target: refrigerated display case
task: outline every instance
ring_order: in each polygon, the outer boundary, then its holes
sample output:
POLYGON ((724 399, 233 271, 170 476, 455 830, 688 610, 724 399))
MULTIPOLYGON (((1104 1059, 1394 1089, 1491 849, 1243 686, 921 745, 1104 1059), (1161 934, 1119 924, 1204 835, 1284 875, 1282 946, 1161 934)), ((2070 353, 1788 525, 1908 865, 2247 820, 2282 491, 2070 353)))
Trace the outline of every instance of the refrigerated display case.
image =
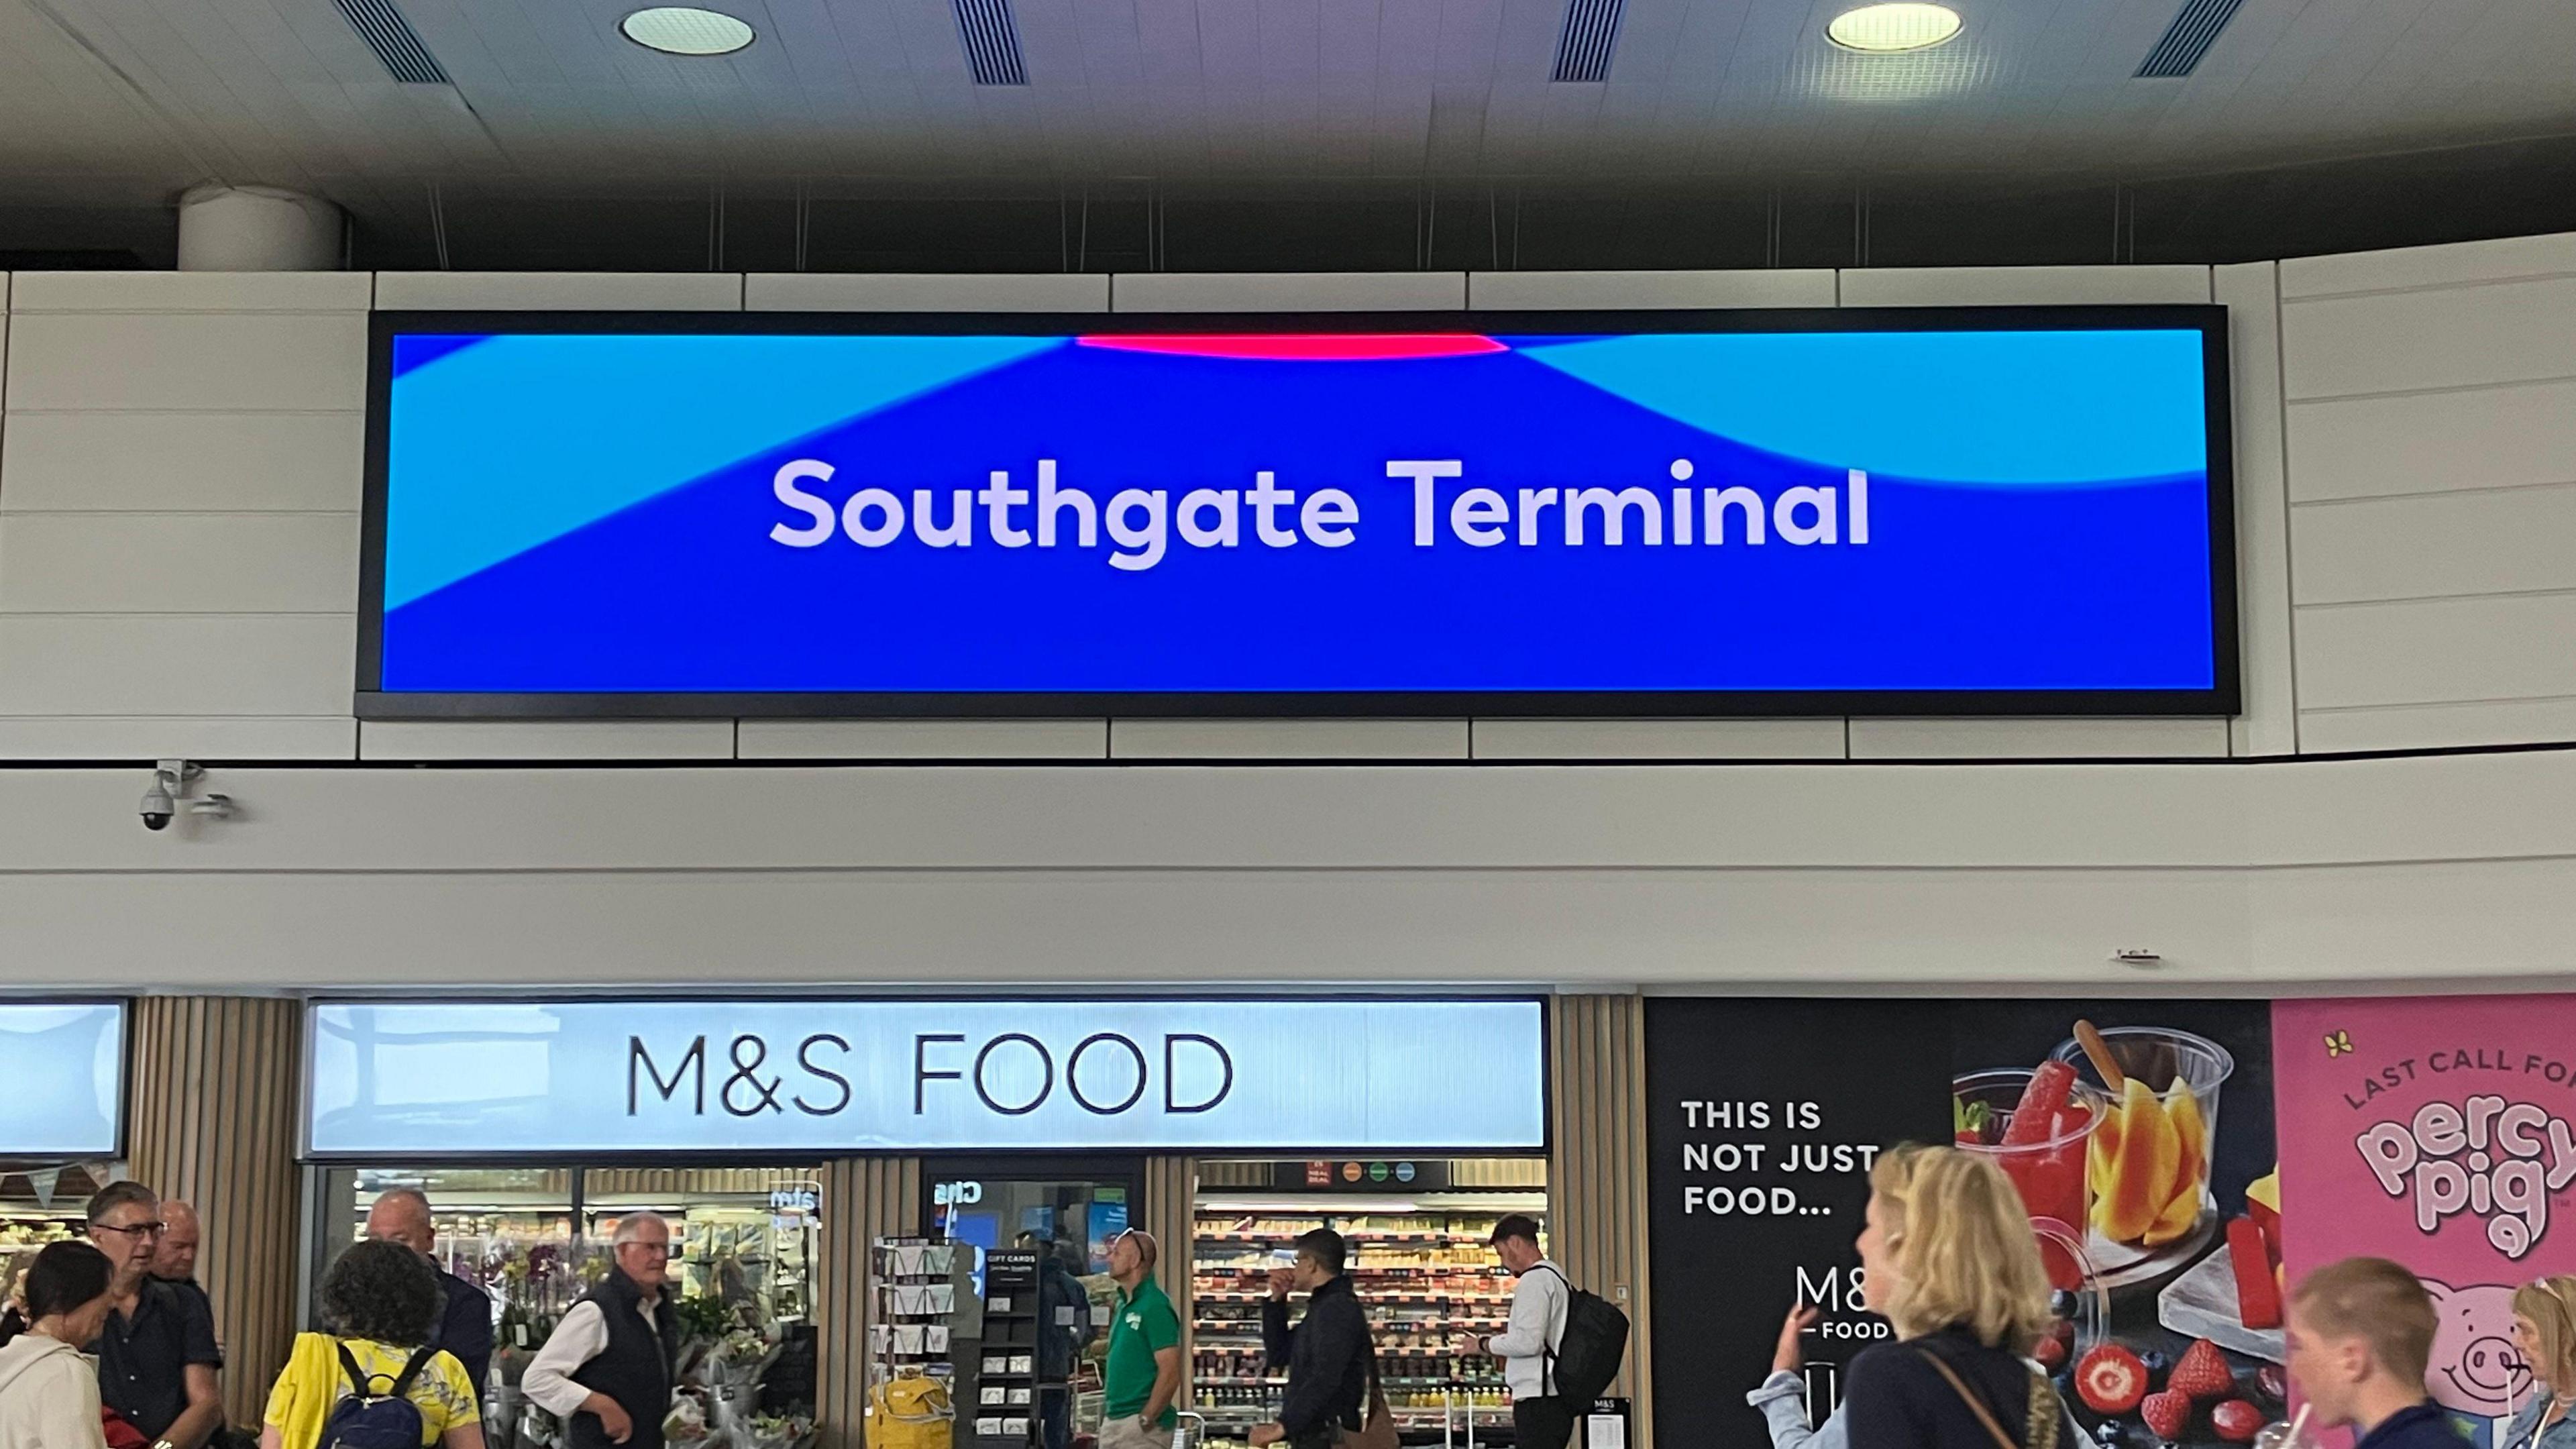
MULTIPOLYGON (((1220 1185, 1229 1164, 1205 1164, 1193 1223, 1192 1405, 1208 1419, 1209 1444, 1244 1444, 1251 1427, 1275 1418, 1286 1375, 1265 1360, 1260 1323, 1268 1271, 1283 1264, 1298 1235, 1321 1226, 1340 1231, 1351 1247, 1350 1276, 1368 1312, 1389 1407, 1407 1444, 1510 1443, 1511 1405, 1498 1362, 1457 1348, 1455 1335, 1500 1333, 1506 1328, 1513 1281, 1488 1243, 1495 1223, 1507 1213, 1527 1213, 1547 1222, 1542 1162, 1514 1160, 1472 1172, 1442 1171, 1443 1190, 1417 1192, 1287 1192, 1220 1185), (1458 1186, 1480 1180, 1518 1186, 1458 1186)), ((1291 1297, 1291 1314, 1302 1313, 1302 1297, 1291 1297)))

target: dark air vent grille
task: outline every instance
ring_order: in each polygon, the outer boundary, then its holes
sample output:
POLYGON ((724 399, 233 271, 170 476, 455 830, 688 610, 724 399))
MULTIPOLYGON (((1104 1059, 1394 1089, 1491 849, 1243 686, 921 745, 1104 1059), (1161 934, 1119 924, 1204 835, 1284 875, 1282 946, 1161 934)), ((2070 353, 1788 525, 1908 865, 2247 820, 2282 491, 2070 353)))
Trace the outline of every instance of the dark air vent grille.
POLYGON ((1552 76, 1554 82, 1604 82, 1608 76, 1624 0, 1569 0, 1552 76))
POLYGON ((1019 86, 1027 84, 1026 67, 1009 0, 952 0, 961 39, 976 85, 1019 86))
POLYGON ((2191 75, 2237 10, 2242 0, 2187 0, 2136 73, 2138 78, 2173 78, 2191 75))
POLYGON ((341 12, 397 82, 409 84, 451 84, 449 77, 419 39, 404 16, 390 0, 334 0, 341 12))

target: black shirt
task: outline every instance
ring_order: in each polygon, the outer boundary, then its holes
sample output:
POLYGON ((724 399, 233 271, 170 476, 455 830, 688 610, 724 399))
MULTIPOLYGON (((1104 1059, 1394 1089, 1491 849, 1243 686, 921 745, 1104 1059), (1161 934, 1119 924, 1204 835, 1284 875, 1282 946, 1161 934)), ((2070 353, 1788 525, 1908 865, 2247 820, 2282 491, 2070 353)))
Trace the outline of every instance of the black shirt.
MULTIPOLYGON (((2017 1444, 2027 1442, 2033 1370, 2015 1353, 1982 1345, 1965 1332, 1954 1329, 1910 1340, 1874 1346, 1855 1358, 1849 1367, 1843 1411, 1849 1444, 1868 1449, 1997 1449, 1992 1435, 1925 1353, 1937 1353, 2017 1444)), ((2059 1443, 2065 1447, 2069 1430, 2060 1422, 2059 1443)))
POLYGON ((1368 1385, 1371 1344, 1364 1312, 1347 1277, 1335 1276, 1313 1290, 1304 1318, 1294 1329, 1288 1325, 1286 1303, 1276 1300, 1264 1304, 1263 1321, 1266 1357, 1274 1369, 1285 1365, 1290 1375, 1278 1418, 1291 1445, 1330 1443, 1333 1426, 1359 1430, 1368 1385))
POLYGON ((147 1277, 141 1288, 133 1317, 129 1319, 122 1308, 112 1310, 99 1339, 86 1350, 97 1357, 102 1401, 148 1438, 159 1439, 188 1406, 185 1367, 197 1363, 220 1369, 223 1363, 206 1297, 182 1286, 147 1277))
POLYGON ((435 1270, 445 1296, 441 1319, 433 1327, 429 1345, 449 1351, 465 1369, 478 1399, 485 1393, 494 1343, 490 1298, 480 1288, 440 1268, 435 1270))
POLYGON ((2354 1449, 2465 1449, 2469 1443, 2446 1410, 2428 1402, 2416 1405, 2393 1414, 2357 1440, 2354 1449))

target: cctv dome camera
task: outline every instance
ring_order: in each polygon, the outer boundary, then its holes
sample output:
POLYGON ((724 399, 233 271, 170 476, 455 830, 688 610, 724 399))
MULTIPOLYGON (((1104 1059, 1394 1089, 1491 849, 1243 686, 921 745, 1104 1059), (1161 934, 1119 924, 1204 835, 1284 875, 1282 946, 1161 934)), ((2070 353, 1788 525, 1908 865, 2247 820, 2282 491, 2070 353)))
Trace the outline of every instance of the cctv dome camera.
POLYGON ((147 829, 156 832, 166 829, 174 817, 175 807, 173 799, 164 785, 156 778, 155 783, 142 797, 139 808, 140 818, 147 829))

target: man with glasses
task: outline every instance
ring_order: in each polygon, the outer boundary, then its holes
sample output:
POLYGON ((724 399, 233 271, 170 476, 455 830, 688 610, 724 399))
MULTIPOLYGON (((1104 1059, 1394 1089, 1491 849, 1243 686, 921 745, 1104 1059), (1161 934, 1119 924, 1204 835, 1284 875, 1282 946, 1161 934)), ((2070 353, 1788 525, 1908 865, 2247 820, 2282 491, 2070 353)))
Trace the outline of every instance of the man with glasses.
POLYGON ((114 1306, 97 1342, 87 1350, 97 1357, 102 1402, 153 1443, 152 1449, 200 1449, 223 1421, 219 1374, 223 1362, 206 1302, 150 1275, 164 1229, 157 1196, 142 1184, 120 1180, 100 1190, 87 1204, 88 1236, 116 1267, 111 1289, 114 1306))
POLYGON ((666 1268, 674 1254, 667 1221, 653 1212, 634 1212, 619 1219, 611 1240, 615 1270, 567 1311, 522 1378, 523 1391, 532 1402, 568 1420, 568 1449, 602 1449, 611 1444, 634 1449, 663 1449, 663 1422, 670 1405, 680 1338, 666 1268))

